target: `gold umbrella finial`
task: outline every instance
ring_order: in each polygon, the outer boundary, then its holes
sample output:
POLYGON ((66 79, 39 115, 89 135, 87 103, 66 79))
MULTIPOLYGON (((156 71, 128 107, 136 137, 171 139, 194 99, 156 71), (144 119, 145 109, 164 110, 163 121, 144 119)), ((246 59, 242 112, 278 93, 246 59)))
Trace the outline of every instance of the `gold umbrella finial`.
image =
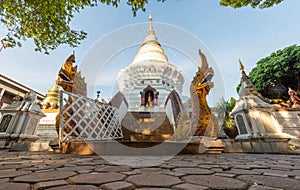
POLYGON ((244 70, 244 66, 239 58, 239 65, 242 75, 242 77, 247 77, 247 76, 244 70))

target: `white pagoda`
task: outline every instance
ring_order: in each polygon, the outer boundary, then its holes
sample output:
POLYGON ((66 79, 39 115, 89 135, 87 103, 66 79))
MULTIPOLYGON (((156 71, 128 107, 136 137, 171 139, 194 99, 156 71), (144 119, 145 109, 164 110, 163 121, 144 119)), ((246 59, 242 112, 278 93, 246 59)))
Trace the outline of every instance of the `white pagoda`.
POLYGON ((182 72, 169 62, 167 57, 156 36, 152 23, 152 17, 150 13, 149 22, 149 28, 147 32, 147 35, 138 52, 129 66, 122 70, 120 72, 117 80, 120 92, 124 94, 128 103, 128 112, 166 112, 166 100, 171 91, 175 90, 180 96, 182 93, 184 78, 182 72))

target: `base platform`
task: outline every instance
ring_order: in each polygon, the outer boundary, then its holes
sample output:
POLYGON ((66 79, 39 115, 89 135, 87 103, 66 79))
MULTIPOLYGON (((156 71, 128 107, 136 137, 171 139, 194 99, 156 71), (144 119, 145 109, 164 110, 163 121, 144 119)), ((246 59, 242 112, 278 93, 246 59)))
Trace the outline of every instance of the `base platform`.
POLYGON ((210 153, 217 154, 222 153, 224 148, 224 144, 219 140, 210 140, 210 142, 206 139, 201 141, 179 141, 175 142, 169 141, 161 142, 145 141, 141 142, 123 141, 76 141, 62 144, 61 151, 62 153, 79 154, 96 154, 106 156, 106 155, 135 156, 143 156, 147 155, 152 156, 165 156, 181 154, 201 154, 210 153))

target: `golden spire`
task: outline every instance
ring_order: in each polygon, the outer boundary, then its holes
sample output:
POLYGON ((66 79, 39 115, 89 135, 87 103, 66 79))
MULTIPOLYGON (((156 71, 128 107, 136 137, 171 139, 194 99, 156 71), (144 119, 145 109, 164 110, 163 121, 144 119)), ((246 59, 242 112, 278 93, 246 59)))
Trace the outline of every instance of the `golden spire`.
POLYGON ((152 15, 150 10, 149 21, 150 25, 149 28, 152 29, 153 29, 152 24, 152 15))
POLYGON ((244 66, 239 58, 239 62, 240 70, 244 70, 244 66))
POLYGON ((159 60, 164 62, 168 62, 168 59, 163 50, 156 36, 152 23, 152 15, 150 11, 149 20, 149 26, 146 37, 143 42, 141 47, 135 57, 133 61, 134 62, 138 62, 142 60, 159 60))
POLYGON ((244 70, 244 66, 239 58, 239 65, 242 75, 242 77, 247 77, 247 76, 244 70))

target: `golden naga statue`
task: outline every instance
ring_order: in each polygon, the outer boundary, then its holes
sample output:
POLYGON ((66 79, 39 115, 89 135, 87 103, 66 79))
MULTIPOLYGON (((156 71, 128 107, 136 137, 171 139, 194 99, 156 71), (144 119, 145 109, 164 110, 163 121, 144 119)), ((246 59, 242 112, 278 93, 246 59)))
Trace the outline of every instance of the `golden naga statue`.
POLYGON ((213 122, 210 121, 213 119, 212 117, 211 111, 207 103, 206 97, 211 89, 212 87, 213 89, 214 83, 210 81, 214 75, 214 72, 212 68, 208 65, 206 57, 199 49, 199 54, 201 58, 202 62, 202 63, 201 67, 198 67, 198 70, 191 83, 190 90, 191 98, 193 103, 192 104, 192 108, 193 112, 192 119, 193 126, 196 126, 191 131, 192 135, 195 136, 203 136, 209 134, 207 135, 213 136, 213 134, 212 134, 215 129, 213 122), (207 131, 208 126, 211 129, 207 131))
MULTIPOLYGON (((57 78, 56 83, 60 86, 66 91, 75 94, 85 96, 87 96, 87 85, 84 77, 82 77, 80 72, 77 72, 77 66, 73 66, 73 63, 75 63, 75 57, 73 53, 66 61, 60 70, 57 78)), ((57 133, 59 130, 60 116, 60 112, 56 117, 56 125, 57 133)), ((74 126, 77 124, 73 121, 70 121, 69 124, 70 126, 74 126)), ((64 125, 64 130, 68 133, 71 129, 65 126, 64 125)), ((73 109, 69 109, 68 113, 71 115, 73 114, 73 109)), ((63 116, 65 121, 69 118, 67 114, 63 116)), ((72 99, 70 98, 67 100, 71 103, 72 103, 72 99)))
POLYGON ((71 93, 80 95, 87 96, 87 89, 86 85, 85 78, 81 76, 81 71, 77 72, 77 66, 73 66, 73 63, 75 63, 75 56, 72 54, 66 61, 61 68, 58 74, 58 76, 56 80, 56 83, 60 86, 66 91, 71 93))
POLYGON ((43 109, 54 110, 59 108, 59 92, 61 88, 65 91, 75 94, 84 95, 82 96, 87 96, 87 85, 85 81, 85 78, 81 76, 81 71, 77 72, 77 66, 72 66, 75 61, 75 57, 72 53, 65 62, 60 69, 56 80, 54 84, 48 91, 45 98, 41 104, 43 109))
MULTIPOLYGON (((57 112, 60 105, 59 104, 59 93, 61 89, 68 92, 84 96, 87 96, 87 85, 85 81, 85 78, 81 76, 81 73, 77 71, 77 66, 73 66, 73 63, 75 63, 75 58, 74 54, 71 54, 62 66, 59 71, 57 78, 53 87, 49 89, 47 93, 45 98, 41 104, 42 104, 42 108, 47 112, 53 112, 53 111, 57 112)), ((56 117, 56 129, 58 133, 60 120, 60 113, 58 113, 56 117)), ((71 120, 69 124, 71 126, 75 126, 75 123, 71 120)), ((73 114, 73 109, 69 109, 69 114, 73 114)), ((64 126, 64 130, 69 131, 70 129, 64 126)), ((67 119, 68 115, 64 115, 65 119, 67 119)), ((70 99, 67 100, 71 103, 73 101, 70 99)))

